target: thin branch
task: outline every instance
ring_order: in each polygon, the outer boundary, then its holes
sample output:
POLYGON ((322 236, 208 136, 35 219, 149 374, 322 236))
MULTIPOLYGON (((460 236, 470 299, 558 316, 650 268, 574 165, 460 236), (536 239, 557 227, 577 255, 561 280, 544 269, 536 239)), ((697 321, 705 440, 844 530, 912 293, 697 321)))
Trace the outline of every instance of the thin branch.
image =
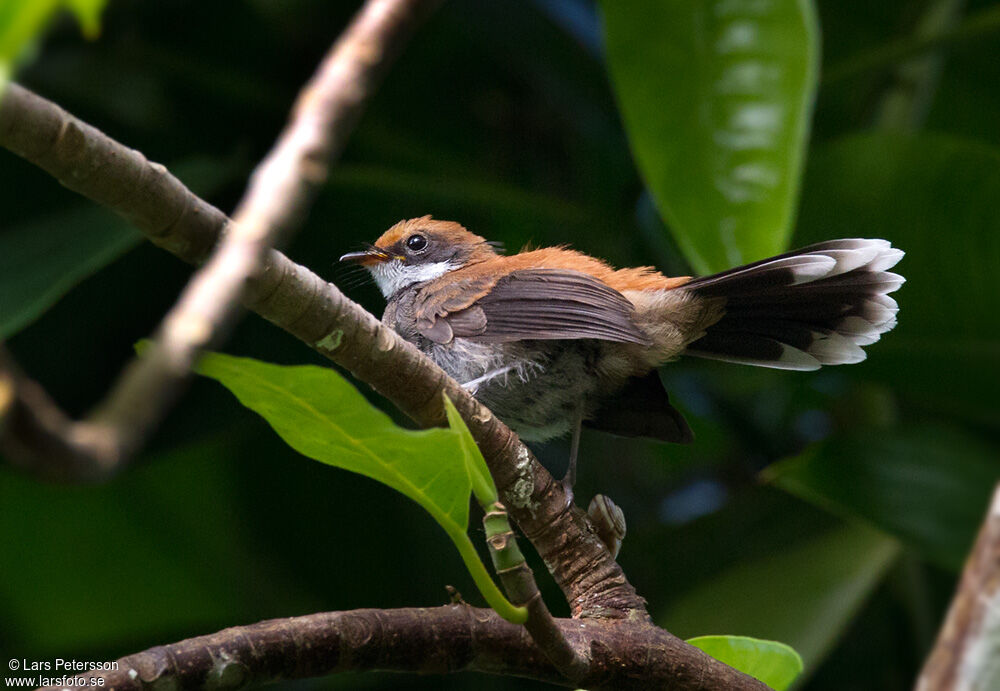
MULTIPOLYGON (((875 126, 881 130, 914 131, 920 128, 926 118, 939 84, 944 60, 943 50, 925 52, 897 65, 888 83, 880 96, 874 119, 875 126)), ((914 38, 940 35, 959 24, 966 0, 933 0, 928 2, 913 31, 914 38)))
MULTIPOLYGON (((317 189, 326 180, 328 161, 340 152, 361 111, 408 36, 439 0, 369 0, 328 54, 295 103, 291 121, 266 159, 258 166, 226 232, 207 263, 195 274, 156 332, 152 346, 143 358, 131 361, 92 414, 84 421, 63 426, 66 433, 52 448, 68 447, 62 457, 38 456, 34 462, 51 464, 47 470, 59 475, 67 470, 94 480, 115 471, 140 448, 179 395, 197 355, 211 343, 218 343, 235 321, 247 279, 258 271, 266 250, 299 226, 317 189)), ((70 165, 71 171, 51 172, 65 182, 67 172, 84 177, 69 187, 99 192, 106 201, 119 199, 136 189, 143 191, 166 173, 138 158, 132 171, 140 177, 119 178, 119 189, 108 188, 105 171, 115 166, 114 150, 95 130, 75 120, 11 124, 44 131, 31 143, 41 160, 70 165)), ((200 209, 181 207, 171 221, 180 222, 200 209)), ((169 232, 169 225, 149 230, 169 232)), ((208 216, 225 221, 217 211, 208 216)))
MULTIPOLYGON (((381 670, 426 673, 476 672, 524 677, 572 687, 547 661, 521 627, 506 622, 490 610, 455 604, 441 607, 386 610, 372 609, 327 613, 266 621, 143 651, 117 660, 116 670, 83 673, 80 677, 99 677, 108 691, 208 688, 230 691, 268 682, 315 677, 350 671, 381 670)), ((612 621, 561 620, 556 623, 573 645, 586 649, 593 659, 589 674, 578 682, 587 689, 660 689, 678 691, 765 691, 770 687, 717 661, 658 628, 646 624, 612 621)))
POLYGON ((965 566, 959 586, 936 642, 917 682, 916 691, 970 691, 1000 688, 1000 485, 998 485, 978 537, 965 566))
POLYGON ((578 681, 585 676, 589 668, 589 661, 586 656, 572 646, 545 605, 532 572, 519 548, 505 508, 502 503, 495 501, 490 505, 484 507, 485 513, 483 520, 488 548, 496 571, 509 596, 513 601, 526 607, 528 611, 528 619, 525 626, 537 646, 544 651, 546 657, 566 679, 578 681))
POLYGON ((956 25, 943 27, 938 30, 898 39, 862 52, 836 64, 826 71, 822 79, 824 86, 848 80, 864 74, 895 65, 912 57, 935 49, 948 47, 956 43, 968 42, 989 36, 1000 30, 1000 6, 991 6, 977 12, 956 25))
MULTIPOLYGON (((422 427, 442 425, 445 419, 441 396, 442 389, 456 405, 483 454, 510 514, 537 550, 568 599, 574 616, 611 617, 648 621, 644 603, 588 523, 585 513, 569 503, 566 494, 515 435, 434 363, 333 286, 275 250, 265 251, 260 271, 249 280, 243 305, 283 328, 381 393, 422 427)), ((143 155, 120 144, 46 100, 12 83, 0 101, 0 144, 54 175, 61 183, 128 218, 155 243, 188 262, 200 263, 228 223, 225 215, 190 192, 161 166, 148 162, 143 155), (74 131, 75 147, 56 147, 51 144, 63 131, 74 131)), ((17 435, 18 430, 8 425, 5 435, 17 435)))
POLYGON ((107 469, 106 460, 116 457, 116 448, 110 437, 99 426, 74 421, 62 412, 40 385, 23 374, 6 349, 0 348, 0 449, 9 461, 27 470, 36 470, 35 458, 47 458, 46 471, 51 475, 76 475, 81 467, 89 470, 81 479, 90 480, 95 477, 94 471, 107 469))
MULTIPOLYGON (((247 279, 259 270, 265 251, 300 226, 320 186, 327 180, 329 160, 338 155, 360 115, 395 56, 423 17, 439 4, 439 0, 368 0, 325 58, 314 76, 300 93, 293 108, 291 121, 279 137, 278 142, 252 175, 248 189, 235 210, 231 223, 208 263, 198 271, 164 320, 147 354, 132 364, 99 411, 100 420, 128 420, 138 400, 162 397, 162 392, 174 391, 187 376, 197 355, 224 332, 238 314, 239 301, 247 279)), ((153 428, 167 408, 162 402, 151 418, 143 421, 143 431, 153 428)))

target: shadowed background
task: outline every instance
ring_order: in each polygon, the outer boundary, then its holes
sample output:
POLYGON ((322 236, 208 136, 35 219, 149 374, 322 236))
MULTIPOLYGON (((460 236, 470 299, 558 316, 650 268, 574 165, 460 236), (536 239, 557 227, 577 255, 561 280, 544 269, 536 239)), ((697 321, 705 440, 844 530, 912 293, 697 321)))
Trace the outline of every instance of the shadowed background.
MULTIPOLYGON (((1000 342, 993 274, 1000 261, 1000 224, 994 210, 1000 190, 1000 68, 996 36, 955 40, 916 78, 877 61, 833 80, 856 57, 916 33, 933 2, 818 2, 823 35, 823 72, 792 246, 835 237, 885 237, 908 252, 898 269, 909 281, 899 292, 900 326, 870 348, 864 364, 809 373, 765 371, 705 361, 681 361, 661 374, 698 436, 695 445, 678 448, 584 432, 577 497, 605 492, 623 507, 630 528, 619 560, 659 624, 682 636, 727 632, 773 638, 794 645, 806 659, 805 689, 908 689, 935 633, 999 470, 997 382, 1000 342)), ((198 379, 138 462, 106 487, 47 487, 0 467, 0 651, 9 658, 102 660, 236 624, 325 610, 442 604, 450 583, 478 605, 476 591, 444 534, 420 508, 385 487, 297 456, 217 384, 198 379)), ((565 243, 620 265, 653 264, 671 275, 691 273, 636 170, 604 62, 599 14, 591 3, 557 0, 490 3, 452 0, 418 33, 375 98, 302 233, 286 251, 379 315, 384 305, 374 286, 333 263, 399 219, 426 214, 456 220, 511 249, 565 243)), ((254 162, 268 150, 298 89, 357 5, 314 1, 113 2, 105 11, 100 40, 87 43, 69 20, 57 22, 18 80, 174 171, 194 190, 230 211, 254 162)), ((0 332, 19 361, 68 411, 84 413, 174 300, 190 269, 11 154, 0 155, 0 332)), ((225 351, 283 363, 321 362, 316 354, 260 319, 247 318, 225 351)), ((530 682, 466 676, 442 679, 372 674, 297 683, 297 687, 535 688, 530 682)), ((569 445, 559 442, 538 449, 542 461, 561 474, 569 445)), ((536 559, 535 572, 556 615, 568 610, 536 559)), ((970 1, 968 17, 993 6, 970 1)))

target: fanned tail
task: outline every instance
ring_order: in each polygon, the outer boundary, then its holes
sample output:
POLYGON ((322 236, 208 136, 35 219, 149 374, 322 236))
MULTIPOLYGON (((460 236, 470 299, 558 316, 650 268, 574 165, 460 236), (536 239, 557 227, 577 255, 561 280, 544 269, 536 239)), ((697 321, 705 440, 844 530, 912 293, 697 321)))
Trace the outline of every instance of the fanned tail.
POLYGON ((862 348, 875 342, 896 324, 897 304, 888 294, 899 288, 906 279, 889 271, 905 254, 887 241, 878 239, 844 239, 821 243, 714 275, 693 280, 683 286, 700 297, 725 299, 724 316, 707 330, 706 335, 688 345, 685 354, 714 359, 781 369, 812 370, 824 365, 857 363, 866 358, 862 348))

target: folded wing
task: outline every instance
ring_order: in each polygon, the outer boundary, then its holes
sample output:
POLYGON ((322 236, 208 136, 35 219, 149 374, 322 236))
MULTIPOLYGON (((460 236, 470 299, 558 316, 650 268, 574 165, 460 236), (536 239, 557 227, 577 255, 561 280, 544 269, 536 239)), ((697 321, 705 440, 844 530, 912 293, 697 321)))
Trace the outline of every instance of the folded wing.
POLYGON ((441 304, 429 295, 419 303, 417 314, 417 328, 424 336, 440 343, 450 342, 455 336, 486 343, 499 343, 526 340, 593 339, 649 345, 649 338, 633 321, 634 306, 628 299, 596 278, 585 273, 566 269, 523 269, 511 273, 497 281, 490 290, 469 305, 441 304))

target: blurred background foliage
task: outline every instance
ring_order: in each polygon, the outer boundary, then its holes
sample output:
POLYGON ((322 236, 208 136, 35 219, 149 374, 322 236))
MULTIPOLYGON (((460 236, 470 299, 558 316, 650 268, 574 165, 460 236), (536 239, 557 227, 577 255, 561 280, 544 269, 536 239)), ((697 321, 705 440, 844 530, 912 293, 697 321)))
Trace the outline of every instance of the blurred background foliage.
MULTIPOLYGON (((804 40, 791 20, 774 25, 790 60, 817 60, 820 69, 767 96, 800 111, 805 129, 784 133, 785 212, 760 217, 752 232, 776 236, 745 248, 747 262, 770 243, 797 245, 837 237, 885 237, 906 251, 899 325, 858 365, 806 373, 768 371, 710 362, 680 361, 661 374, 698 436, 694 446, 675 447, 584 432, 578 498, 604 491, 623 506, 630 528, 619 560, 659 623, 682 637, 725 632, 782 640, 802 652, 807 668, 800 689, 908 689, 935 633, 1000 469, 1000 295, 993 279, 1000 262, 1000 127, 1000 14, 995 3, 972 0, 818 0, 818 30, 804 40), (817 96, 808 137, 811 89, 817 96)), ((699 165, 683 129, 651 134, 657 107, 667 116, 690 105, 706 63, 648 46, 679 14, 625 22, 628 3, 601 3, 609 15, 585 0, 449 1, 415 38, 372 103, 306 226, 287 251, 380 315, 383 302, 374 287, 336 269, 334 259, 402 218, 428 213, 455 220, 509 248, 566 243, 620 265, 654 264, 672 275, 718 266, 721 256, 697 259, 693 229, 718 208, 677 196, 687 165, 699 165), (647 78, 660 89, 636 99, 627 82, 647 78), (657 170, 657 141, 676 167, 657 170), (622 62, 621 46, 633 46, 642 59, 622 62)), ((0 467, 0 650, 6 657, 111 659, 153 645, 262 619, 324 610, 444 604, 446 583, 479 601, 457 554, 418 506, 377 483, 309 461, 295 454, 215 383, 199 379, 136 464, 102 487, 49 487, 0 467)), ((231 210, 253 165, 271 144, 297 91, 358 3, 278 0, 111 0, 97 41, 87 42, 68 16, 56 22, 17 76, 21 82, 171 169, 220 208, 231 210)), ((0 333, 23 366, 75 415, 85 412, 173 301, 191 270, 18 158, 0 154, 0 333)), ((298 688, 535 688, 530 682, 467 676, 439 679, 373 674, 297 683, 298 688)), ((322 362, 318 356, 260 319, 247 318, 225 350, 283 363, 322 362)), ((560 472, 567 445, 556 443, 538 449, 543 460, 560 472)), ((558 590, 542 575, 548 603, 565 614, 558 590)), ((717 0, 720 13, 756 5, 717 0)), ((808 14, 810 3, 788 2, 808 14)))

